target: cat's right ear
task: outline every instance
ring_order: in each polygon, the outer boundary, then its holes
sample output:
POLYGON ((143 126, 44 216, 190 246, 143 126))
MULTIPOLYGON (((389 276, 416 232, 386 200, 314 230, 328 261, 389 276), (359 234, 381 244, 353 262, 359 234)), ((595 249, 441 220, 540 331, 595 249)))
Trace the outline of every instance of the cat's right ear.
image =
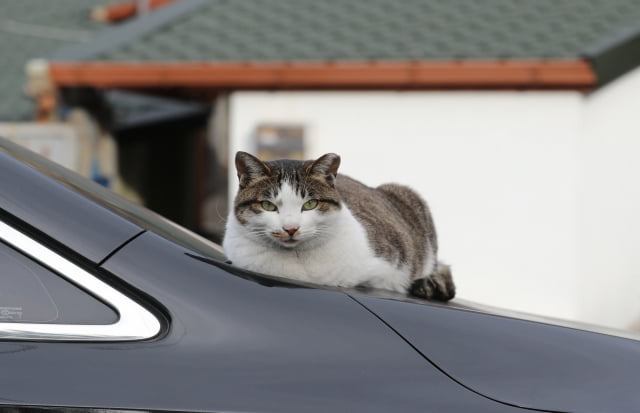
POLYGON ((237 173, 240 184, 240 188, 244 188, 252 181, 259 178, 271 176, 272 172, 271 168, 267 164, 250 154, 239 150, 236 154, 235 161, 237 173))

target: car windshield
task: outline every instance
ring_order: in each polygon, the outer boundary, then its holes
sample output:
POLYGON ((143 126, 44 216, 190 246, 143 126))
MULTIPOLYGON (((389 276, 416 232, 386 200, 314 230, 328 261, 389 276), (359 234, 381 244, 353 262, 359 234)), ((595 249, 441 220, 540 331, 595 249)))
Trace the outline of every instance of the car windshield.
POLYGON ((0 149, 6 153, 80 193, 106 208, 148 230, 162 236, 167 239, 205 256, 221 261, 227 260, 221 247, 214 243, 182 227, 143 207, 125 199, 104 187, 99 185, 80 175, 5 139, 0 138, 0 149))

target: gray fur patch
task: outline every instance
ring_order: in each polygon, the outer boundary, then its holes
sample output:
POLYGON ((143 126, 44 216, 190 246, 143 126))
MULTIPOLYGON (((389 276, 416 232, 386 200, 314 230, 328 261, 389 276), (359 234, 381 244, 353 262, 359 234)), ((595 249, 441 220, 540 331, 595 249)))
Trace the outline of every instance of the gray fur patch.
POLYGON ((416 192, 405 186, 394 184, 386 184, 373 189, 353 179, 343 175, 338 175, 337 182, 337 187, 341 197, 355 216, 363 225, 367 231, 370 243, 376 254, 398 267, 408 266, 414 280, 429 275, 423 273, 430 252, 436 255, 437 247, 436 234, 430 212, 426 204, 416 192))

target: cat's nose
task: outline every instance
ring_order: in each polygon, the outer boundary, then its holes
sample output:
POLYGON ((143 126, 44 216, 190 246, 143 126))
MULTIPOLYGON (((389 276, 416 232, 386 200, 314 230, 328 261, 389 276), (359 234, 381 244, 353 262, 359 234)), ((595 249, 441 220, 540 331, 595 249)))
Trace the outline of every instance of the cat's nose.
POLYGON ((283 227, 283 230, 289 234, 291 236, 292 236, 298 231, 299 227, 283 227))

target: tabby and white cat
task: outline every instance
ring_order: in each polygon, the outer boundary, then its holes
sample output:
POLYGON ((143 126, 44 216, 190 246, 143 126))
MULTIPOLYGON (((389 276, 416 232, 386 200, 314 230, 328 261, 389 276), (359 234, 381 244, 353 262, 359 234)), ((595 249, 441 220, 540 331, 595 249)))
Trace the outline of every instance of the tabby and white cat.
POLYGON ((250 270, 318 284, 346 287, 364 286, 410 293, 417 296, 447 301, 454 297, 455 290, 449 267, 438 262, 436 232, 428 207, 418 194, 407 187, 395 184, 385 184, 374 189, 346 176, 337 174, 341 158, 335 154, 326 154, 314 161, 280 160, 264 162, 245 152, 237 152, 235 161, 240 184, 233 209, 229 215, 223 246, 226 254, 235 265, 250 270))

